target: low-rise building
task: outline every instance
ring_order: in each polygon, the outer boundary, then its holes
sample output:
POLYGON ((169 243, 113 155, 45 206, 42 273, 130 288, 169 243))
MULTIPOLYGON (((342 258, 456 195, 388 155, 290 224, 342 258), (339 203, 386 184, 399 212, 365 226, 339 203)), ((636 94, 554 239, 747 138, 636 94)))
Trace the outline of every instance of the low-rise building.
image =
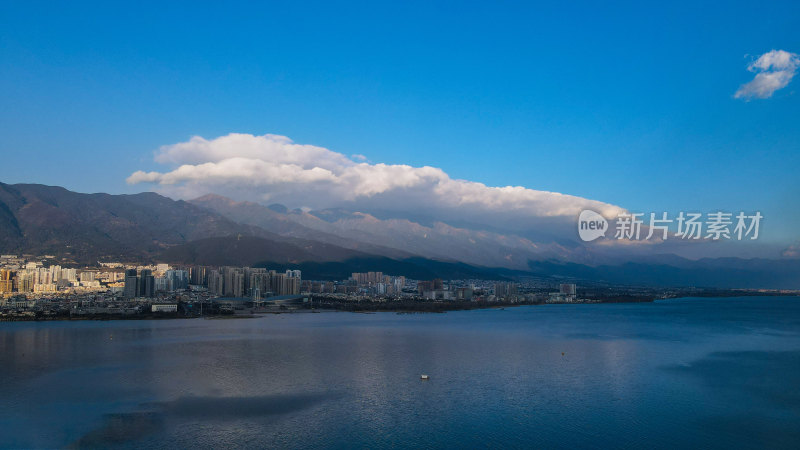
POLYGON ((152 304, 151 307, 151 311, 154 312, 177 312, 177 304, 152 304))

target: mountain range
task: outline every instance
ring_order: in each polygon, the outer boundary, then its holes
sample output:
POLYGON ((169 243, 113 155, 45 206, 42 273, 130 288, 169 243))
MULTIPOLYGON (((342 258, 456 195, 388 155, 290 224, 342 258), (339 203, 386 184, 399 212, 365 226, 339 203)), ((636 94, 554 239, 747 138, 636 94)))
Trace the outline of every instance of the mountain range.
POLYGON ((694 261, 670 254, 630 258, 618 253, 599 254, 573 242, 539 242, 517 235, 462 224, 456 225, 430 219, 387 217, 342 209, 304 210, 234 200, 211 194, 188 201, 170 199, 155 193, 121 195, 76 193, 60 187, 31 184, 0 184, 0 251, 5 254, 50 255, 79 264, 101 261, 160 261, 183 264, 268 266, 278 268, 301 268, 306 278, 342 279, 354 271, 376 270, 417 278, 505 278, 517 276, 566 277, 618 284, 661 286, 693 286, 739 288, 800 288, 800 259, 702 258, 694 261))

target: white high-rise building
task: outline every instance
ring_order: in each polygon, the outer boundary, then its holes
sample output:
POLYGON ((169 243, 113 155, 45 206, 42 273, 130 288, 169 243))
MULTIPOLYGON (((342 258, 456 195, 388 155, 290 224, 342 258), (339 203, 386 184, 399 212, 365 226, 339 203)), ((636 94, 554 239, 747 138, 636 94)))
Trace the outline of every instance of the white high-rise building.
POLYGON ((57 265, 53 265, 49 267, 50 277, 53 283, 54 283, 61 279, 61 274, 62 270, 61 266, 57 265))
POLYGON ((77 281, 77 273, 76 269, 72 268, 74 269, 62 269, 61 276, 58 280, 64 280, 72 282, 77 281))
POLYGON ((80 281, 83 282, 90 282, 95 281, 95 275, 96 275, 94 271, 82 271, 80 275, 80 281))
POLYGON ((301 277, 301 271, 299 270, 287 270, 286 273, 286 277, 291 278, 296 278, 300 279, 301 277))

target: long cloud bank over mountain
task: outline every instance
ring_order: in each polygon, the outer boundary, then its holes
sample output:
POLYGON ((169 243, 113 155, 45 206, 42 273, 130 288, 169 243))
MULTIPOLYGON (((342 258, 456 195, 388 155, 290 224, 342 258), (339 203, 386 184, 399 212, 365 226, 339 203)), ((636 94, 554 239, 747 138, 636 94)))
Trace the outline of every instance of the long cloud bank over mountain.
POLYGON ((440 168, 403 165, 373 164, 354 160, 343 154, 318 146, 297 144, 287 137, 269 134, 261 136, 233 133, 210 140, 195 136, 188 141, 161 147, 155 157, 156 162, 166 165, 170 170, 163 172, 134 172, 126 181, 131 184, 155 183, 164 194, 187 198, 213 192, 239 199, 268 203, 278 202, 291 207, 327 208, 342 207, 364 211, 412 212, 443 220, 462 220, 484 222, 488 215, 494 219, 516 222, 519 227, 531 226, 539 220, 566 219, 574 222, 581 210, 591 209, 609 217, 616 216, 622 209, 607 203, 559 193, 535 190, 519 186, 492 187, 476 182, 451 178, 440 168))

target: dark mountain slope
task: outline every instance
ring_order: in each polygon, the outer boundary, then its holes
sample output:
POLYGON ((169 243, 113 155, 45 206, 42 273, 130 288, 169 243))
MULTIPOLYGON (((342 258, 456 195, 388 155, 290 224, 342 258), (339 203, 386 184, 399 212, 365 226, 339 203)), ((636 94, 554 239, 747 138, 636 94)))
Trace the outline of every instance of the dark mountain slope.
POLYGON ((90 262, 99 258, 128 260, 135 259, 148 259, 170 247, 206 238, 245 235, 257 237, 296 248, 313 248, 316 256, 320 252, 333 258, 339 252, 339 258, 353 257, 353 253, 332 245, 297 239, 288 239, 254 226, 240 224, 207 209, 182 201, 175 201, 154 193, 145 193, 129 195, 89 194, 75 193, 59 187, 26 184, 10 185, 0 183, 0 251, 7 253, 51 254, 69 257, 77 261, 90 262))

